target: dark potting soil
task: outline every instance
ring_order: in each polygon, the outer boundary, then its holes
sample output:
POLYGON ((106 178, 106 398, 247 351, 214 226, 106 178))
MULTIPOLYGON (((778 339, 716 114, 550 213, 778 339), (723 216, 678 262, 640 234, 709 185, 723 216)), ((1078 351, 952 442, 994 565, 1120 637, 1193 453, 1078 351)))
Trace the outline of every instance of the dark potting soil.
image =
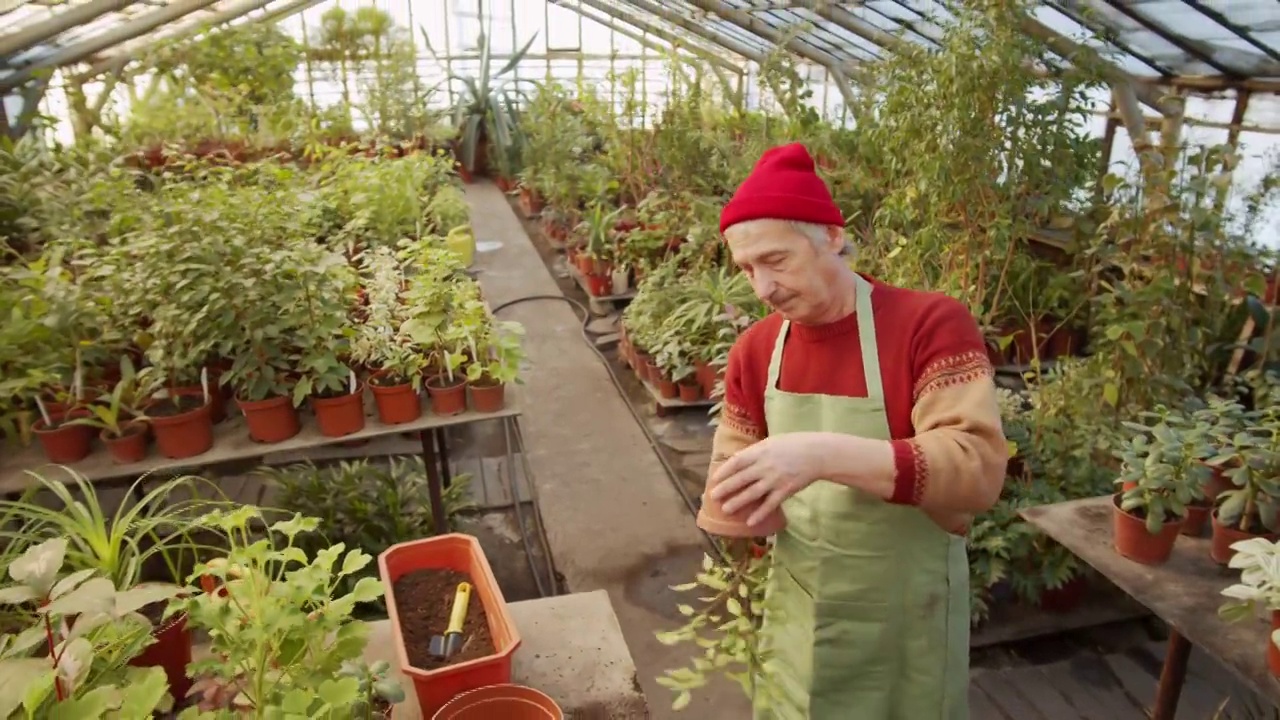
POLYGON ((415 668, 432 670, 494 654, 494 646, 485 612, 474 583, 463 628, 462 649, 446 660, 430 655, 430 643, 433 636, 443 636, 447 628, 458 583, 472 581, 467 574, 452 570, 424 569, 408 573, 394 582, 392 590, 398 612, 401 631, 409 659, 415 668))
POLYGON ((204 405, 203 398, 193 395, 180 395, 173 398, 169 398, 155 403, 148 411, 149 415, 161 417, 170 417, 196 410, 204 405))

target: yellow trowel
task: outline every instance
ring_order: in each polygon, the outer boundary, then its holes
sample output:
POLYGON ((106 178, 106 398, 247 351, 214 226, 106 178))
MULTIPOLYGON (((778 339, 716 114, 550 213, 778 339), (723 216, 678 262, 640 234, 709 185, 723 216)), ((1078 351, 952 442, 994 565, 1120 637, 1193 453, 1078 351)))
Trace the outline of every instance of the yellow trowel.
POLYGON ((429 645, 429 651, 432 656, 443 658, 448 658, 460 650, 463 645, 463 634, 464 624, 467 614, 472 587, 468 582, 458 583, 454 598, 448 626, 444 635, 433 636, 429 645))

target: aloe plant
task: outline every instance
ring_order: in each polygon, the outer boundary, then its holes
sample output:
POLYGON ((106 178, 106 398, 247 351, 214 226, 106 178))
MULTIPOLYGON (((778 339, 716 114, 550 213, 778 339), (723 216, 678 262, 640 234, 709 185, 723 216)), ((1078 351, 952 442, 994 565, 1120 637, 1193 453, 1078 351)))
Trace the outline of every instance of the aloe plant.
MULTIPOLYGON (((527 97, 515 87, 522 82, 536 86, 540 84, 533 80, 505 76, 512 72, 528 52, 537 35, 531 36, 496 73, 492 71, 492 51, 488 35, 482 29, 477 40, 479 66, 474 77, 448 72, 444 84, 459 81, 464 88, 453 108, 453 125, 459 133, 461 165, 470 173, 476 169, 477 148, 486 140, 491 140, 502 170, 510 171, 509 163, 520 156, 522 134, 519 121, 520 109, 527 97)), ((425 28, 419 29, 429 52, 440 62, 441 58, 433 48, 425 28)))

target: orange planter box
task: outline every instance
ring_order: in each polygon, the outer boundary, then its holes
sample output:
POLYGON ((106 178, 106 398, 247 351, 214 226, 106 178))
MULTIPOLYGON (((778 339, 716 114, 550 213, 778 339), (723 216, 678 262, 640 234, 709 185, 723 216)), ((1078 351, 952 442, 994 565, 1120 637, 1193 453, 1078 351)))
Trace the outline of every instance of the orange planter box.
POLYGON ((386 590, 386 603, 401 672, 413 683, 422 716, 429 719, 451 699, 461 693, 491 685, 511 683, 512 656, 520 644, 520 638, 496 579, 479 543, 473 536, 453 533, 394 545, 380 554, 378 559, 380 576, 386 590), (393 587, 401 576, 420 569, 447 569, 465 573, 470 576, 476 597, 482 603, 495 649, 495 654, 428 671, 412 667, 404 643, 393 587))

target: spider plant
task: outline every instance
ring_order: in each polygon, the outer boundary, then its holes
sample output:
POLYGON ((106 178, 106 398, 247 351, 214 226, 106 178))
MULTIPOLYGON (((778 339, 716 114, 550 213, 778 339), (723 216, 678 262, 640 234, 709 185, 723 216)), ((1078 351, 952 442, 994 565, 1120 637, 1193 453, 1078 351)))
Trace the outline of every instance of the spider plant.
POLYGON ((214 507, 229 504, 218 488, 198 477, 182 476, 165 480, 149 491, 144 489, 144 482, 155 479, 146 474, 135 481, 114 513, 108 515, 91 481, 71 469, 61 468, 68 476, 64 479, 47 477, 33 472, 28 473, 37 482, 20 499, 0 501, 0 539, 7 543, 6 552, 11 556, 52 537, 67 540, 66 563, 69 572, 94 570, 124 591, 140 584, 149 563, 163 562, 167 582, 181 583, 183 553, 199 551, 193 533, 200 528, 196 519, 214 507), (209 484, 221 500, 196 499, 202 484, 209 484), (43 503, 39 495, 50 495, 55 503, 43 503))

